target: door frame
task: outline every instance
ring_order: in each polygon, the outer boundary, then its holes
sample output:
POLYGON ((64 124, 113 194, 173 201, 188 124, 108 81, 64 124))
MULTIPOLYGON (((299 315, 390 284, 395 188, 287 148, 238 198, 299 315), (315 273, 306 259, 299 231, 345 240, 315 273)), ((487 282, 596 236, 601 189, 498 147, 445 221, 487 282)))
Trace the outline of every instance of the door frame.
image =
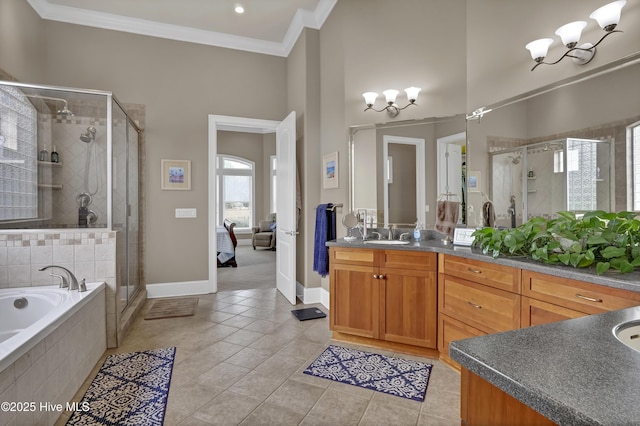
POLYGON ((426 198, 425 157, 425 150, 426 140, 422 138, 417 138, 387 135, 383 135, 383 207, 384 226, 387 227, 389 220, 389 191, 387 177, 389 172, 388 167, 388 144, 394 144, 413 145, 416 149, 416 218, 424 224, 426 223, 426 198))
POLYGON ((208 288, 210 292, 217 293, 217 258, 211 254, 217 252, 217 242, 214 231, 216 226, 217 208, 217 188, 215 184, 216 170, 217 146, 217 134, 219 130, 226 131, 266 134, 275 133, 280 121, 247 118, 243 117, 226 116, 218 115, 208 115, 209 128, 208 133, 208 207, 209 211, 208 218, 208 242, 209 254, 208 258, 209 280, 208 288))

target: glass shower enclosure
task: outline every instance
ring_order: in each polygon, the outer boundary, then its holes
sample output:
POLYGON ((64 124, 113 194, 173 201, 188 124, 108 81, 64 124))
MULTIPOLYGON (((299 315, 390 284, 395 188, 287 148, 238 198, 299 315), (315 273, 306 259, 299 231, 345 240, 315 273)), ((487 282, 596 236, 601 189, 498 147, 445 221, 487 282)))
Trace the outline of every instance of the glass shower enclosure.
POLYGON ((500 227, 515 227, 535 217, 556 218, 559 211, 570 211, 580 214, 588 211, 599 210, 611 211, 615 203, 613 150, 614 146, 611 140, 567 138, 559 140, 538 143, 491 153, 491 196, 496 215, 495 226, 500 227))
POLYGON ((112 92, 36 85, 0 81, 0 230, 75 230, 94 233, 117 230, 116 264, 122 311, 140 287, 141 277, 141 246, 139 176, 141 130, 112 92))

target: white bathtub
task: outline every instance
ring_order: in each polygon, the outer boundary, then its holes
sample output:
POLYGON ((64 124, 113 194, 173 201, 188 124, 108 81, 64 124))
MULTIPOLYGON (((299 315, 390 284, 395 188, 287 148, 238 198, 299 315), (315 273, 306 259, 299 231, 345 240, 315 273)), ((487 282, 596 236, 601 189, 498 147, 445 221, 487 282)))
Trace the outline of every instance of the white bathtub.
POLYGON ((81 292, 58 288, 58 286, 39 286, 19 288, 0 289, 0 373, 46 337, 96 296, 104 287, 105 283, 87 283, 87 292, 81 292))

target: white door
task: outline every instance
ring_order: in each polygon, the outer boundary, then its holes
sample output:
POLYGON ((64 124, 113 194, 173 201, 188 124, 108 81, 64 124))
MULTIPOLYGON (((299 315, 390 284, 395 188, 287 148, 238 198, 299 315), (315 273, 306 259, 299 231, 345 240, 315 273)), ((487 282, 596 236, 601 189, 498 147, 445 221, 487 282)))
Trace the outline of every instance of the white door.
POLYGON ((276 183, 277 198, 276 202, 277 224, 276 279, 277 288, 291 304, 296 304, 296 215, 296 116, 294 110, 277 126, 276 135, 277 174, 276 183))

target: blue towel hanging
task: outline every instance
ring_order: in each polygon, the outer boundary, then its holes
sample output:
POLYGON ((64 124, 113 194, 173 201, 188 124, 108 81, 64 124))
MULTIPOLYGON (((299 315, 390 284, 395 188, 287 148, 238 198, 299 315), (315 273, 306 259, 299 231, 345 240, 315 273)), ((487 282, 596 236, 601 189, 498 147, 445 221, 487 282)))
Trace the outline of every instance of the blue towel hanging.
POLYGON ((316 209, 316 221, 314 245, 314 261, 313 270, 319 273, 323 278, 329 273, 329 253, 325 243, 336 238, 336 215, 331 203, 327 204, 320 204, 316 209))

